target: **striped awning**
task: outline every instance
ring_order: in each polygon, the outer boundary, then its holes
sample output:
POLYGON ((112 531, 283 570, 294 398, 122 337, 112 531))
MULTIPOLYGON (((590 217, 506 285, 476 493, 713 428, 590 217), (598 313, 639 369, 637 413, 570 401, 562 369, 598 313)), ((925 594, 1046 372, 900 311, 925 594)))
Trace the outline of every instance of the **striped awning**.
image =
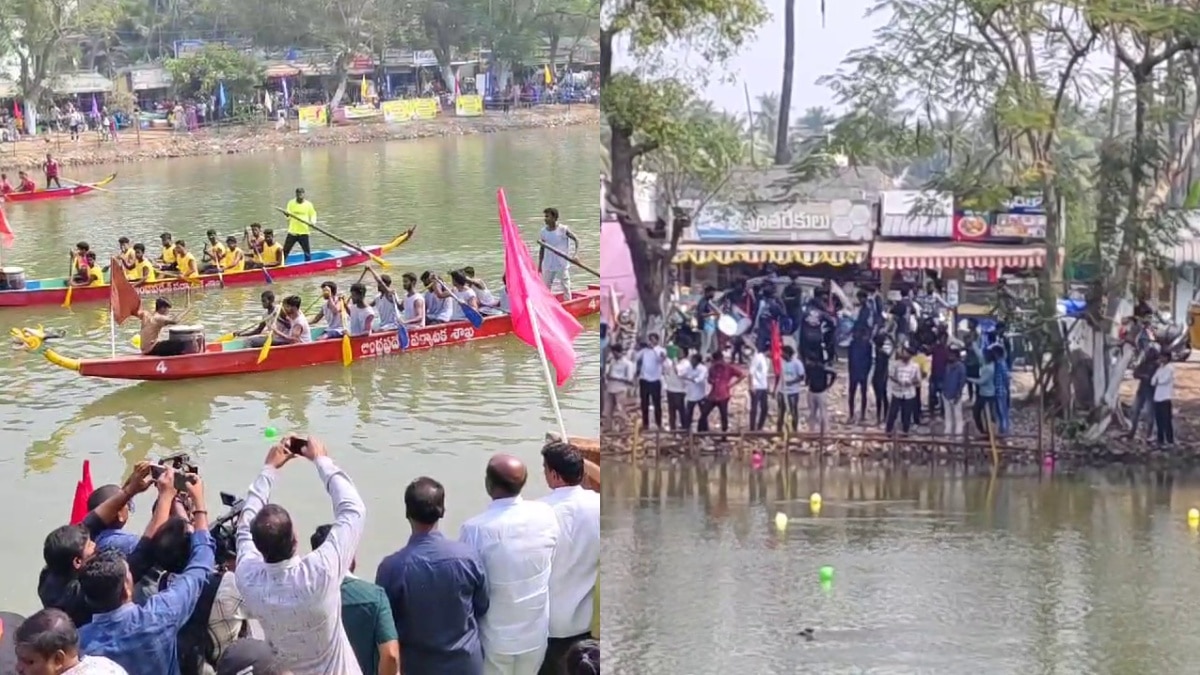
POLYGON ((1166 257, 1171 260, 1176 266, 1181 267, 1191 265, 1200 265, 1200 239, 1192 237, 1183 238, 1170 249, 1166 257))
POLYGON ((1044 266, 1046 253, 1044 247, 944 243, 876 242, 871 257, 871 268, 885 270, 990 268, 1005 267, 1035 269, 1044 266))
POLYGON ((865 259, 867 248, 865 244, 838 245, 804 244, 766 245, 740 244, 685 244, 680 246, 674 259, 675 263, 709 264, 728 265, 739 263, 763 264, 772 263, 783 265, 794 264, 809 266, 824 264, 839 266, 862 263, 865 259))

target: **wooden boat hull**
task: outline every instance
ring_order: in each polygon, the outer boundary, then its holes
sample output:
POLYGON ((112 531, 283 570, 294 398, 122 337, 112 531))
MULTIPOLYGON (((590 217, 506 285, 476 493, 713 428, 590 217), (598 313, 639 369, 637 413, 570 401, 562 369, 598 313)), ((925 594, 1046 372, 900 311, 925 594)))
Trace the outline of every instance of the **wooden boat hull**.
MULTIPOLYGON (((87 377, 134 380, 174 380, 286 370, 321 364, 340 363, 342 359, 341 339, 324 339, 309 343, 273 347, 265 361, 258 364, 259 348, 228 349, 229 345, 211 344, 208 351, 199 354, 165 357, 134 355, 100 359, 86 359, 78 362, 78 373, 87 377)), ((504 336, 512 333, 511 318, 507 315, 485 317, 482 327, 475 329, 466 320, 409 331, 410 345, 406 352, 460 344, 484 339, 504 336)), ((352 347, 355 360, 387 356, 401 352, 396 332, 387 332, 352 338, 352 347)), ((600 308, 599 286, 591 286, 563 304, 573 316, 580 317, 597 314, 600 308)))
POLYGON ((115 180, 117 174, 113 173, 98 182, 90 184, 76 184, 60 188, 36 190, 32 192, 14 192, 4 196, 3 201, 10 203, 30 202, 51 200, 75 197, 93 192, 98 188, 101 188, 115 180))
MULTIPOLYGON (((347 249, 333 249, 313 252, 311 261, 305 262, 302 253, 295 253, 287 257, 286 265, 268 269, 272 281, 309 276, 364 264, 369 258, 361 253, 347 249)), ((59 278, 28 281, 25 289, 0 291, 0 309, 44 305, 60 305, 66 300, 67 280, 59 278)), ((167 279, 135 287, 140 296, 153 296, 188 290, 209 290, 222 288, 221 280, 216 274, 200 276, 190 282, 174 279, 167 279)), ((109 301, 111 285, 75 287, 72 293, 72 303, 109 301)), ((223 274, 224 286, 264 284, 267 278, 262 269, 223 274)), ((412 229, 386 244, 364 248, 373 255, 380 256, 406 242, 414 234, 412 229)))

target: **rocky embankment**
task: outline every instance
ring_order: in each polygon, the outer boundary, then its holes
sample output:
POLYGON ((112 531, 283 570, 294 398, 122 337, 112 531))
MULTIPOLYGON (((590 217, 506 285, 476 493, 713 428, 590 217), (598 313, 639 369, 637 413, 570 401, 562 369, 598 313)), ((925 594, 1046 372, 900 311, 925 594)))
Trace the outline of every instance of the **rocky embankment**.
POLYGON ((164 131, 123 132, 117 141, 101 142, 96 132, 87 133, 77 142, 71 142, 64 134, 0 145, 0 169, 24 169, 40 167, 47 152, 52 152, 61 164, 68 166, 83 166, 196 156, 266 152, 282 149, 492 133, 507 131, 591 125, 599 125, 599 110, 593 106, 543 106, 510 114, 490 113, 480 117, 466 118, 443 116, 432 120, 393 125, 374 123, 323 128, 301 133, 294 128, 279 131, 270 125, 229 127, 192 133, 175 133, 164 131))

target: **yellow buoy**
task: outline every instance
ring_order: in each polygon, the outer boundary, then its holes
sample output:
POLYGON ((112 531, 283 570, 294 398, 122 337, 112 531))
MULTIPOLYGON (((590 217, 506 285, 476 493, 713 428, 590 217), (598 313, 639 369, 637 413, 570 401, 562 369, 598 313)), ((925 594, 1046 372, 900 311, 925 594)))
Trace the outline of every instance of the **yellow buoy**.
POLYGON ((809 502, 810 508, 814 511, 820 511, 822 504, 822 498, 820 494, 816 492, 811 494, 809 502))
POLYGON ((1195 508, 1191 508, 1187 514, 1187 520, 1188 524, 1194 527, 1200 526, 1200 509, 1195 508))
POLYGON ((788 516, 781 512, 779 512, 775 515, 774 522, 775 525, 778 530, 785 530, 787 526, 788 522, 788 516))

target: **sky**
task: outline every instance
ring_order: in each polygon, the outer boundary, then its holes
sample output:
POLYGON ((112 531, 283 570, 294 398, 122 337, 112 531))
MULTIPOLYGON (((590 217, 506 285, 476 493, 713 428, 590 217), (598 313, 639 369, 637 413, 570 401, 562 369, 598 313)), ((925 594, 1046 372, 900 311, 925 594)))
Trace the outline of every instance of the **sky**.
MULTIPOLYGON (((884 20, 880 17, 864 17, 873 0, 826 0, 826 24, 821 28, 820 0, 796 0, 796 50, 792 110, 797 112, 813 106, 836 107, 830 91, 816 84, 817 79, 836 70, 845 56, 852 50, 869 45, 873 30, 884 20)), ((772 18, 760 29, 757 41, 745 46, 740 53, 729 62, 728 69, 739 76, 734 83, 711 82, 702 95, 720 108, 735 113, 745 113, 746 106, 743 82, 748 85, 752 102, 758 95, 780 91, 781 86, 784 51, 784 0, 763 0, 772 18)))

